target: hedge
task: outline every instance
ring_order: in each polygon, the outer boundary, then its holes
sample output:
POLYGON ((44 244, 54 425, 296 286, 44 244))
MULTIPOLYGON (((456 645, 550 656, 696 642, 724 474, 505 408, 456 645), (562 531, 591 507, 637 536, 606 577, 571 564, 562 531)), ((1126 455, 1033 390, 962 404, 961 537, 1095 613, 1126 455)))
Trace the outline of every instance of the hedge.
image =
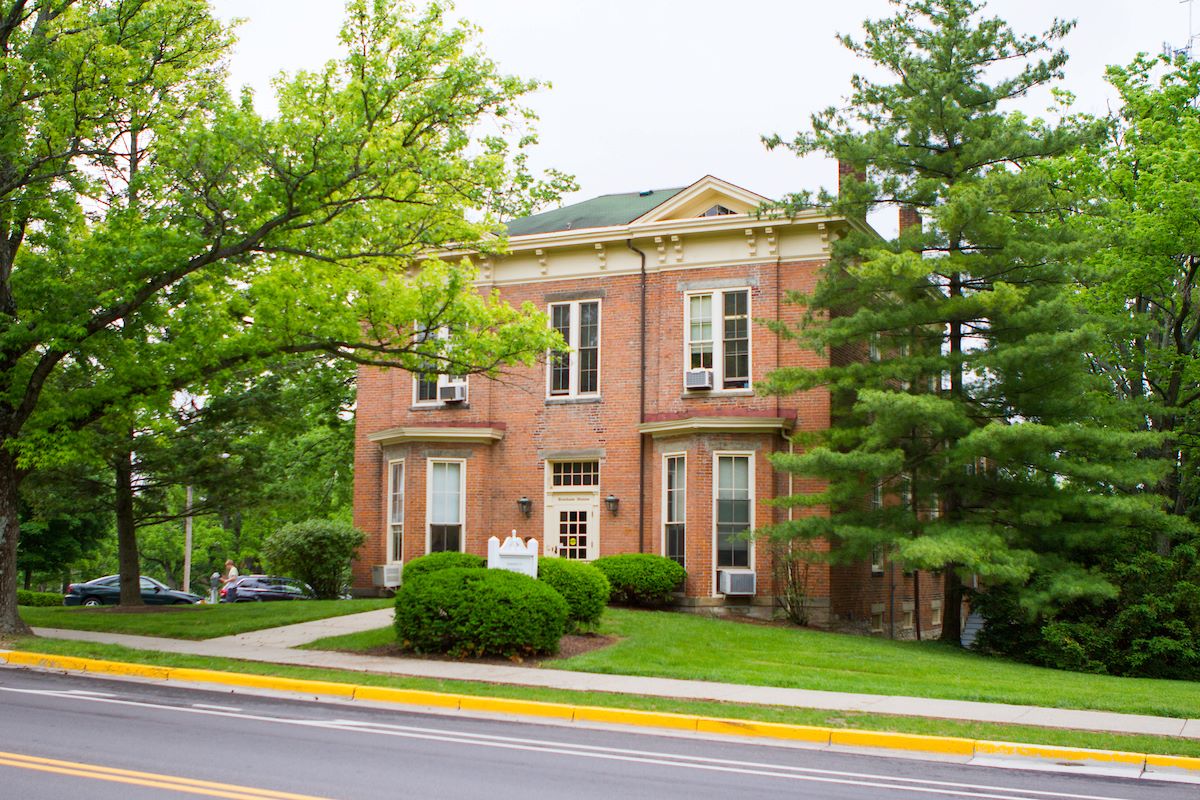
POLYGON ((603 573, 588 563, 552 557, 541 557, 538 562, 538 578, 561 594, 568 606, 568 627, 572 632, 595 626, 598 622, 610 595, 610 583, 603 573))
POLYGON ((449 568, 427 573, 406 581, 397 592, 395 604, 395 626, 401 645, 418 653, 446 654, 456 658, 490 656, 511 657, 554 653, 564 632, 568 611, 567 603, 558 592, 545 583, 514 572, 481 568, 449 568))
POLYGON ((686 578, 686 570, 676 562, 663 556, 643 553, 630 553, 602 557, 593 562, 594 567, 604 573, 611 586, 611 599, 618 603, 643 606, 661 606, 669 603, 686 578))
POLYGON ((46 607, 63 605, 63 595, 58 593, 48 592, 39 592, 17 589, 17 601, 19 606, 37 606, 46 607))
POLYGON ((402 578, 405 582, 421 575, 440 570, 451 568, 480 568, 486 565, 486 560, 477 555, 455 551, 445 551, 432 553, 414 559, 403 565, 402 578))

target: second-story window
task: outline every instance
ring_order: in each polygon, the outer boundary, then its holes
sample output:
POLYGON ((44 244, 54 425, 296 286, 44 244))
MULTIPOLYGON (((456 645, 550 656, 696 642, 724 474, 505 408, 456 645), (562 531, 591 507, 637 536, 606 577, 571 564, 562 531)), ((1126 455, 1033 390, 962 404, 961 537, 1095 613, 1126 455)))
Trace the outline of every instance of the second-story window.
POLYGON ((549 360, 548 381, 548 394, 553 397, 582 396, 599 394, 600 304, 598 300, 552 304, 549 308, 550 324, 563 338, 569 349, 552 353, 549 360))
MULTIPOLYGON (((436 361, 430 360, 428 372, 414 374, 414 392, 413 399, 414 405, 424 405, 428 406, 465 401, 467 389, 467 376, 440 374, 433 371, 437 368, 436 361)), ((418 326, 415 338, 418 346, 432 339, 445 341, 448 337, 448 331, 445 327, 434 330, 426 330, 418 326)))
POLYGON ((687 382, 687 388, 745 389, 750 387, 750 368, 751 348, 748 288, 689 294, 687 298, 686 343, 686 372, 708 371, 711 375, 711 384, 687 382))

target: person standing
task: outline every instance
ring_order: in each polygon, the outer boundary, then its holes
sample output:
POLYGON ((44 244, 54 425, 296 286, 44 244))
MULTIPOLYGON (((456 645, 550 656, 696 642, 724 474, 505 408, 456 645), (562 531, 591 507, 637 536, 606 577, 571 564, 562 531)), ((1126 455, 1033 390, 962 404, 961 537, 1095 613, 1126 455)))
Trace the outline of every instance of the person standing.
POLYGON ((233 561, 230 558, 225 562, 226 570, 226 575, 221 578, 221 583, 226 584, 240 576, 239 572, 233 561))

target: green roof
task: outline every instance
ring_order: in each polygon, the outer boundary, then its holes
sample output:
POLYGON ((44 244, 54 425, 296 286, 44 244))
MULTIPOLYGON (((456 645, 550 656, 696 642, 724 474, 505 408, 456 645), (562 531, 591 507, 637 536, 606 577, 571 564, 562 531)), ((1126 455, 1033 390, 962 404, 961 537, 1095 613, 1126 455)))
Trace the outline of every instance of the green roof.
POLYGON ((638 192, 605 195, 553 210, 506 222, 508 235, 513 236, 622 225, 633 221, 677 194, 687 187, 678 187, 638 192))

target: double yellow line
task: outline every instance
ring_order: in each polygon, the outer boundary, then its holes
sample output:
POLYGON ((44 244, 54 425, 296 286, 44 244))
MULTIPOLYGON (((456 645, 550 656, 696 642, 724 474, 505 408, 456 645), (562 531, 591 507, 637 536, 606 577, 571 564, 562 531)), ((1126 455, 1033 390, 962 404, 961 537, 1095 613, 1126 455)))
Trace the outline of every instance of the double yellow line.
POLYGON ((0 752, 0 767, 6 766, 57 774, 169 790, 177 792, 238 800, 325 800, 313 796, 151 773, 4 752, 0 752))

